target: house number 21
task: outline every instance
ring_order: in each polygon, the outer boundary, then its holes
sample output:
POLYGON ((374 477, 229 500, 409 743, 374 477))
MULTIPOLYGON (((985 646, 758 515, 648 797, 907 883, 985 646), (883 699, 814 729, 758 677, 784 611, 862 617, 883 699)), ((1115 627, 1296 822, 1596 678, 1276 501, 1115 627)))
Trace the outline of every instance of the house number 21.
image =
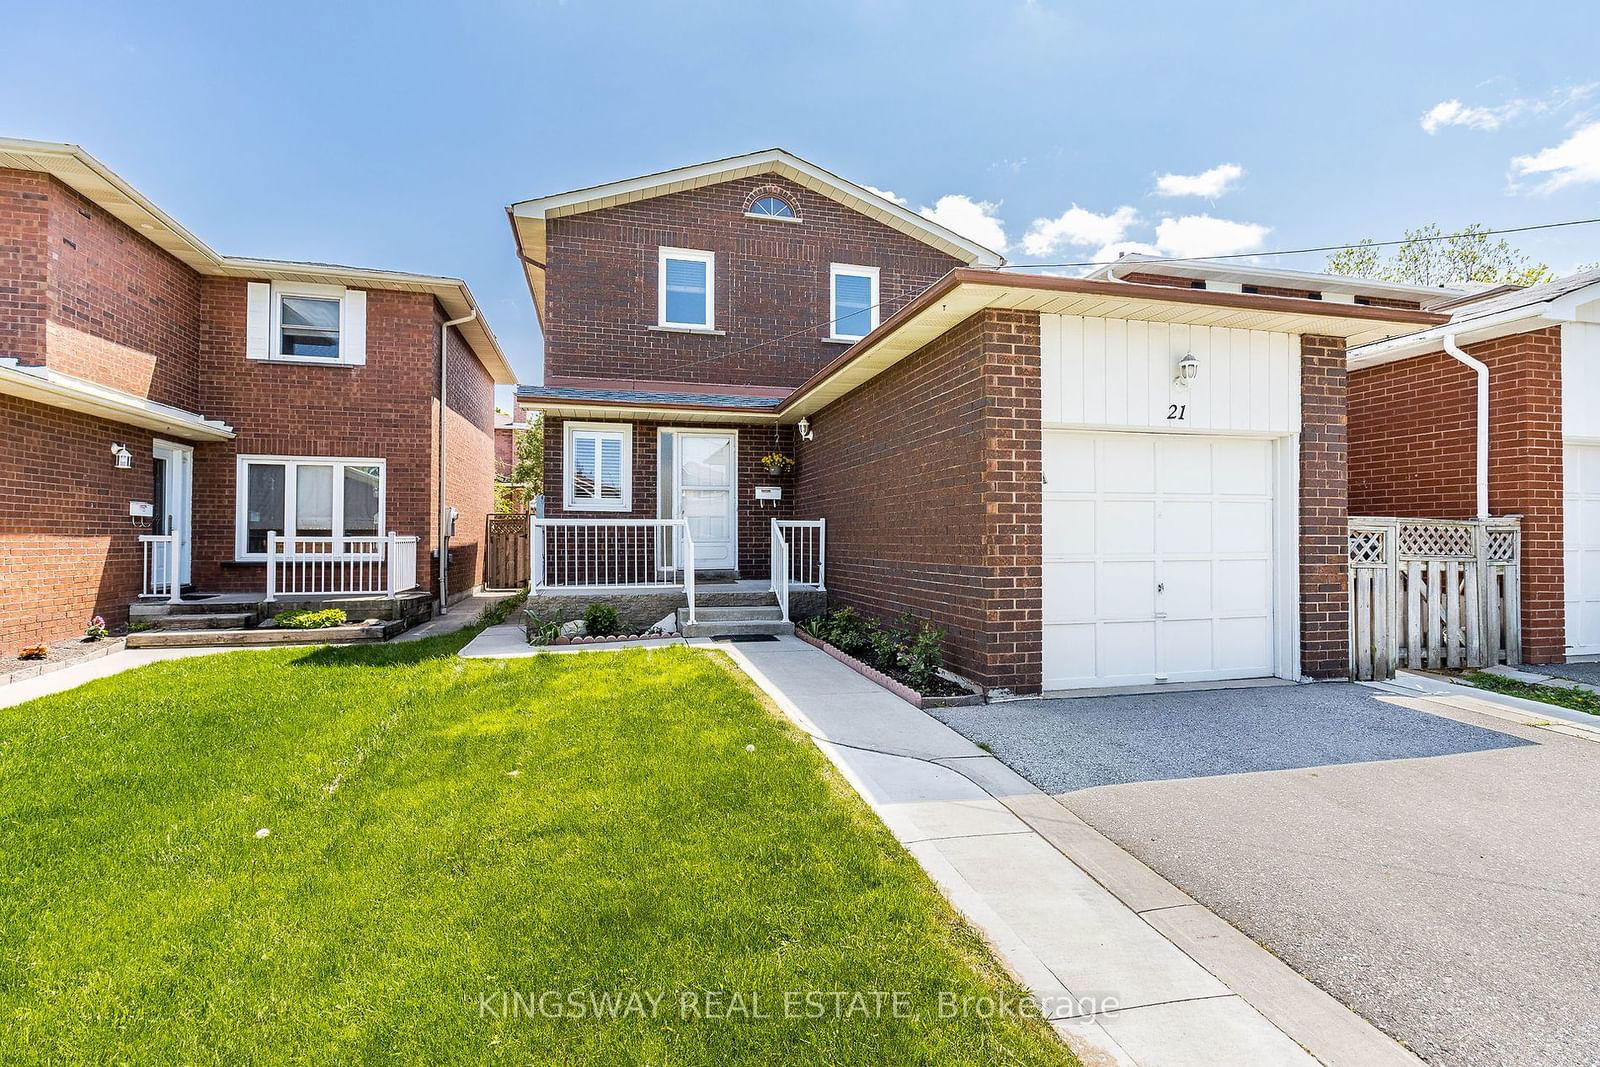
POLYGON ((1169 404, 1166 419, 1169 421, 1181 421, 1185 419, 1186 413, 1186 404, 1169 404))

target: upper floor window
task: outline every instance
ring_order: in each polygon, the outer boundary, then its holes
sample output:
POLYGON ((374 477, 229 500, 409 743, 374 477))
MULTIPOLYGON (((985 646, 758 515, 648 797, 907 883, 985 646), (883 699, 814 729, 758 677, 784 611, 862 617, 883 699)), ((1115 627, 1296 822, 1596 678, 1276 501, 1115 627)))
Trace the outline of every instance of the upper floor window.
POLYGON ((366 292, 336 285, 282 282, 248 282, 247 289, 246 353, 250 359, 334 365, 360 365, 365 363, 366 335, 366 292))
POLYGON ((830 266, 830 306, 831 338, 842 340, 857 340, 869 333, 879 322, 878 308, 879 268, 835 263, 830 266))
POLYGON ((666 327, 707 330, 714 329, 715 256, 713 252, 662 247, 659 252, 659 325, 666 327))
POLYGON ((786 200, 781 197, 768 195, 759 198, 752 204, 747 213, 756 216, 789 219, 795 219, 796 215, 792 205, 786 200))

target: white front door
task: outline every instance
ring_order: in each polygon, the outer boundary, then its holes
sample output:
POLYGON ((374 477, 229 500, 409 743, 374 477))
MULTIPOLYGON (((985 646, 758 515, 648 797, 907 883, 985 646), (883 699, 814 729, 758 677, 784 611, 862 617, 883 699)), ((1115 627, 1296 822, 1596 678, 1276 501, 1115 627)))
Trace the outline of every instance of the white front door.
POLYGON ((1567 443, 1564 449, 1564 583, 1566 650, 1568 656, 1600 655, 1600 445, 1567 443))
POLYGON ((676 455, 673 516, 686 519, 694 544, 696 570, 738 570, 737 467, 737 431, 675 431, 676 455))
POLYGON ((1196 435, 1047 431, 1044 436, 1043 609, 1043 688, 1047 690, 1270 676, 1274 671, 1273 446, 1270 440, 1196 435))
MULTIPOLYGON (((193 451, 191 447, 157 440, 152 449, 153 458, 154 532, 161 534, 177 534, 179 543, 179 586, 186 585, 191 581, 191 555, 193 482, 193 451)), ((164 582, 166 563, 163 556, 158 564, 157 579, 164 582)))

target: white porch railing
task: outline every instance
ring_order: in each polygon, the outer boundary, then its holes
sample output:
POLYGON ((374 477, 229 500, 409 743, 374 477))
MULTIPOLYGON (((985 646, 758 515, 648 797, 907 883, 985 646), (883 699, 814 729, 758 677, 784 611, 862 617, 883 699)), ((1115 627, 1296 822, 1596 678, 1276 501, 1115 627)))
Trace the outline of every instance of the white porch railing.
POLYGON ((784 622, 790 621, 789 610, 791 575, 791 548, 782 523, 774 518, 771 522, 771 543, 770 552, 772 588, 781 611, 781 617, 784 622))
POLYGON ((181 571, 179 537, 175 534, 143 534, 139 536, 143 555, 142 565, 143 583, 141 596, 166 599, 173 603, 181 601, 181 583, 178 579, 181 571))
POLYGON ((1449 520, 1350 517, 1349 526, 1351 677, 1361 680, 1390 678, 1401 664, 1412 670, 1460 669, 1521 662, 1520 607, 1520 519, 1449 520))
MULTIPOLYGON (((774 544, 780 531, 786 550, 787 571, 790 584, 811 587, 820 591, 825 589, 826 540, 826 519, 808 520, 783 520, 773 519, 774 544)), ((777 569, 775 565, 773 571, 774 590, 776 591, 777 569)))
POLYGON ((271 603, 280 596, 381 595, 391 598, 417 586, 417 537, 391 533, 378 537, 284 537, 273 531, 267 534, 266 600, 271 603))
POLYGON ((682 588, 686 593, 690 623, 695 622, 695 547, 686 519, 586 519, 530 517, 530 592, 535 595, 548 591, 616 591, 649 592, 682 588))

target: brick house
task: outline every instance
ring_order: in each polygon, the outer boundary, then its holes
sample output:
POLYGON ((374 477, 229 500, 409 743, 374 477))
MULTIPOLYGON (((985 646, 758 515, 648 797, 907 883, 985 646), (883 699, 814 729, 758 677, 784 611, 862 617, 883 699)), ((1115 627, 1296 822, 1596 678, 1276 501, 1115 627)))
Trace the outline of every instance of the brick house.
POLYGON ((1469 517, 1485 513, 1522 515, 1520 628, 1524 659, 1538 664, 1600 655, 1600 414, 1600 376, 1592 368, 1600 358, 1600 271, 1591 271, 1525 290, 1506 287, 1450 295, 1431 306, 1449 315, 1447 324, 1350 349, 1350 505, 1368 514, 1469 517), (1487 405, 1487 463, 1480 467, 1477 455, 1479 392, 1487 405))
POLYGON ((1177 276, 1070 278, 1003 271, 1001 257, 870 191, 778 149, 513 204, 509 215, 546 340, 544 384, 519 388, 520 403, 545 415, 546 519, 536 530, 535 583, 595 590, 726 574, 756 585, 824 585, 829 599, 884 618, 908 611, 946 627, 948 665, 984 688, 1024 692, 1253 677, 1339 677, 1347 670, 1346 348, 1444 323, 1410 294, 1380 283, 1330 283, 1314 292, 1177 276), (794 459, 793 472, 769 472, 760 460, 772 452, 794 459))
POLYGON ((0 139, 0 593, 0 650, 80 634, 95 613, 117 626, 143 593, 169 599, 183 590, 265 594, 268 555, 307 563, 298 581, 330 583, 330 593, 397 583, 453 599, 482 582, 481 522, 493 505, 493 385, 515 380, 464 283, 452 279, 354 268, 219 256, 93 157, 75 146, 0 139), (462 518, 440 574, 441 517, 453 507, 462 518))

